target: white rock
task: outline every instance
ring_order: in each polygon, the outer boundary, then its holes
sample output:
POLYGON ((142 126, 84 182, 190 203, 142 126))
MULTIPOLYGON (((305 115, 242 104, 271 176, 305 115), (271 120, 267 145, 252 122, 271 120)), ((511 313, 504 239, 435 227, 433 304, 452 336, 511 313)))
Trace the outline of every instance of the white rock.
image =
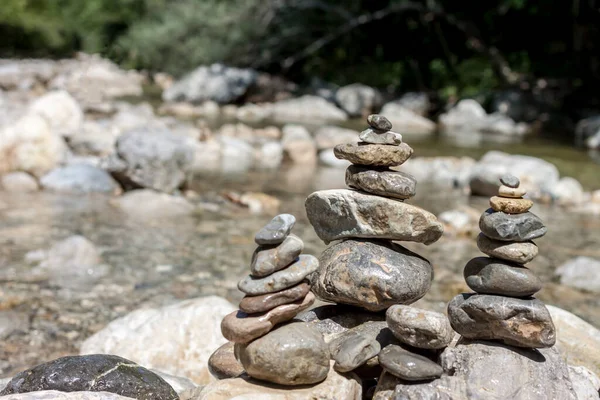
POLYGON ((569 375, 573 384, 573 387, 577 395, 577 400, 596 400, 599 398, 600 382, 600 378, 586 367, 578 366, 579 367, 569 366, 569 375))
POLYGON ((366 116, 374 111, 381 106, 382 98, 381 93, 376 89, 360 83, 355 83, 341 87, 337 91, 335 97, 337 103, 349 116, 354 117, 366 116))
POLYGON ((191 172, 194 174, 202 174, 206 173, 211 174, 218 174, 221 170, 221 143, 219 140, 210 140, 202 141, 194 143, 194 160, 191 167, 191 172))
POLYGON ((254 161, 254 148, 247 141, 233 137, 221 136, 218 138, 221 148, 221 167, 220 169, 222 174, 242 174, 252 169, 254 161))
POLYGON ((114 151, 116 140, 121 131, 111 120, 107 119, 101 120, 85 120, 78 134, 72 135, 69 139, 69 145, 74 152, 78 154, 104 156, 108 155, 114 151))
POLYGON ((390 120, 393 125, 393 131, 403 134, 432 134, 436 129, 436 124, 432 121, 410 110, 395 102, 391 102, 384 105, 380 113, 390 120))
POLYGON ((318 155, 319 162, 323 165, 335 168, 346 168, 352 164, 349 161, 337 158, 334 153, 333 148, 330 148, 320 151, 318 155))
POLYGON ((141 189, 128 192, 122 196, 111 200, 111 204, 117 206, 129 216, 142 220, 147 220, 150 216, 154 219, 161 218, 167 218, 187 216, 191 215, 195 210, 194 206, 183 197, 175 196, 157 192, 147 189, 141 189))
POLYGON ((444 232, 448 234, 459 235, 469 235, 478 231, 478 223, 480 216, 480 212, 472 208, 466 206, 459 209, 445 211, 438 215, 438 220, 444 224, 444 232))
POLYGON ((404 94, 398 99, 393 101, 394 102, 415 113, 424 117, 426 117, 429 111, 430 107, 430 102, 429 98, 427 94, 422 92, 409 92, 404 94))
POLYGON ((189 378, 199 385, 213 380, 208 370, 207 362, 213 351, 226 342, 221 333, 220 326, 222 318, 237 308, 221 297, 209 296, 184 301, 168 306, 160 308, 137 310, 112 322, 102 330, 86 340, 81 347, 81 354, 105 353, 118 355, 150 368, 155 368, 170 374, 189 378))
POLYGON ((57 192, 82 194, 93 193, 120 194, 121 188, 117 182, 104 170, 94 166, 83 163, 75 163, 54 169, 40 179, 40 184, 45 190, 49 190, 57 192))
POLYGON ((186 377, 172 375, 155 369, 151 369, 149 370, 158 375, 163 379, 174 389, 176 393, 180 394, 188 390, 196 388, 198 386, 190 379, 186 377))
POLYGON ((67 92, 63 90, 50 92, 35 100, 30 106, 30 111, 38 114, 47 119, 53 132, 61 136, 68 137, 76 134, 81 130, 84 118, 83 111, 77 101, 67 92))
POLYGON ((418 182, 426 182, 445 187, 468 187, 471 174, 471 170, 477 161, 469 157, 413 157, 398 168, 392 168, 411 174, 416 178, 418 182))
POLYGON ((285 156, 294 163, 303 164, 316 164, 317 150, 315 142, 306 128, 300 125, 284 125, 282 132, 283 132, 281 143, 283 147, 285 156))
POLYGON ((439 116, 439 122, 443 130, 447 132, 459 131, 485 132, 509 135, 522 135, 527 132, 528 128, 526 124, 516 123, 511 118, 499 113, 495 113, 488 115, 481 105, 477 101, 470 99, 460 100, 451 110, 439 116))
POLYGON ((13 172, 0 176, 0 183, 3 189, 10 192, 34 192, 39 190, 39 186, 37 180, 30 175, 24 172, 13 172))
POLYGON ((563 177, 552 187, 550 193, 552 197, 558 204, 565 205, 578 205, 584 202, 584 191, 582 186, 576 179, 569 177, 563 177))
POLYGON ((560 278, 560 283, 569 286, 593 292, 600 293, 600 274, 597 273, 600 271, 600 260, 594 259, 589 257, 581 256, 570 260, 557 268, 556 273, 560 278))
POLYGON ((105 392, 69 392, 71 393, 55 391, 39 391, 33 392, 3 396, 2 395, 2 400, 131 400, 131 398, 118 395, 113 393, 105 392))
POLYGON ((32 88, 37 84, 43 84, 52 78, 56 72, 56 62, 51 60, 42 60, 26 59, 24 60, 0 60, 0 87, 7 89, 28 90, 32 88))
POLYGON ((333 126, 323 126, 316 131, 314 139, 318 150, 332 149, 339 144, 354 142, 358 140, 359 131, 333 126))
POLYGON ((258 149, 255 150, 254 165, 256 169, 263 170, 271 170, 279 168, 283 159, 284 152, 282 144, 278 141, 269 140, 262 143, 258 144, 258 149))
POLYGON ((274 103, 270 105, 273 118, 278 121, 285 122, 298 122, 302 123, 308 121, 314 122, 319 121, 344 121, 348 119, 346 113, 338 108, 334 105, 321 97, 306 95, 301 97, 289 99, 274 103))
POLYGON ((239 120, 245 122, 259 122, 270 118, 272 114, 271 108, 250 103, 242 106, 237 109, 235 113, 235 117, 239 120))

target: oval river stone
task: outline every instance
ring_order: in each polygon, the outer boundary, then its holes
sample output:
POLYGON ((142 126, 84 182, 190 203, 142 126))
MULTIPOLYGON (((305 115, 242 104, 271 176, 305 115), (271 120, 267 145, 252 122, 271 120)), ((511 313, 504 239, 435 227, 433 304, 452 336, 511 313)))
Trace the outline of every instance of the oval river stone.
POLYGON ((364 165, 383 166, 389 167, 401 165, 411 157, 413 149, 405 143, 395 146, 375 144, 356 143, 338 144, 334 149, 334 155, 339 159, 344 159, 349 161, 354 164, 364 165))
POLYGON ((517 242, 509 242, 491 239, 480 232, 477 239, 477 245, 480 251, 490 256, 521 264, 525 264, 533 260, 538 254, 538 248, 533 241, 517 242))
POLYGON ((464 269, 464 277, 467 284, 471 289, 478 293, 500 295, 514 297, 525 297, 530 296, 542 289, 542 282, 532 271, 525 267, 517 264, 511 264, 506 261, 498 259, 485 257, 478 257, 470 260, 466 265, 464 269))
POLYGON ((490 238, 503 241, 510 241, 525 242, 545 235, 547 230, 541 219, 531 212, 527 212, 520 214, 508 214, 501 212, 497 212, 490 208, 483 213, 480 219, 479 224, 480 229, 483 234, 490 238))
POLYGON ((345 182, 349 187, 357 189, 380 196, 403 199, 407 199, 415 196, 417 181, 412 175, 405 173, 382 168, 383 169, 375 169, 372 167, 365 167, 357 165, 351 165, 346 169, 345 182))

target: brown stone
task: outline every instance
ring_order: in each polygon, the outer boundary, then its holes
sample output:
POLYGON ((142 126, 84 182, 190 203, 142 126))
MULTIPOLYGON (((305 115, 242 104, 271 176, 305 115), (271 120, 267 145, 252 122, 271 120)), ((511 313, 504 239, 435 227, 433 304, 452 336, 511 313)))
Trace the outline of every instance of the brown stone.
POLYGON ((497 196, 490 197, 490 205, 493 210, 503 212, 509 214, 519 214, 527 212, 533 205, 532 201, 528 199, 505 198, 497 196))
POLYGON ((247 296, 243 298, 239 305, 239 309, 249 314, 265 312, 273 309, 278 306, 285 304, 292 303, 305 297, 310 290, 310 286, 306 283, 302 283, 279 292, 256 296, 247 296))
POLYGON ((210 373, 217 379, 228 379, 237 377, 244 373, 244 369, 240 362, 236 358, 234 352, 234 342, 227 342, 216 350, 210 357, 208 361, 208 368, 210 373))
POLYGON ((490 256, 521 264, 525 264, 533 260, 538 254, 538 247, 533 241, 517 242, 509 242, 492 239, 480 233, 477 239, 477 245, 480 251, 490 256))
POLYGON ((334 154, 339 159, 344 159, 359 165, 387 166, 388 167, 401 165, 411 157, 413 149, 405 143, 403 143, 397 146, 393 146, 378 144, 349 143, 337 145, 334 149, 334 154))
POLYGON ((500 197, 511 198, 521 198, 526 194, 526 190, 522 188, 512 188, 505 185, 502 185, 499 187, 498 194, 500 197))

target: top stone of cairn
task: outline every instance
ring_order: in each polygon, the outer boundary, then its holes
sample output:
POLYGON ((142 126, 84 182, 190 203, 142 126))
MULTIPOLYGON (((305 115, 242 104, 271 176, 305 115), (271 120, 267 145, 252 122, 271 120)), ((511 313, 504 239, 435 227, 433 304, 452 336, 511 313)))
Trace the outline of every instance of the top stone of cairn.
POLYGON ((386 132, 392 129, 392 124, 385 116, 377 114, 372 114, 367 117, 367 121, 370 127, 378 131, 382 132, 386 132))
POLYGON ((511 174, 505 174, 500 177, 500 181, 502 184, 511 188, 518 188, 520 184, 520 180, 515 176, 511 174))
POLYGON ((296 221, 295 217, 290 214, 280 214, 272 219, 272 220, 255 235, 255 242, 259 245, 276 245, 282 243, 286 238, 288 236, 296 221))

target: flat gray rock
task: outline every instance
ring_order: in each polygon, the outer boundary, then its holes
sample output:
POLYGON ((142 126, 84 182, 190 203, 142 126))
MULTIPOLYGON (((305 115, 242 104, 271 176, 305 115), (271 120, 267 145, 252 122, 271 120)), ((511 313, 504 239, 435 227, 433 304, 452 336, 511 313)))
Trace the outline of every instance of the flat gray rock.
POLYGON ((483 213, 479 222, 479 226, 483 234, 492 239, 504 241, 510 241, 525 242, 545 235, 547 230, 541 219, 531 212, 527 212, 519 214, 508 214, 501 212, 496 212, 490 208, 483 213))
POLYGON ((531 296, 540 290, 543 286, 541 281, 533 271, 521 265, 515 264, 499 259, 484 257, 478 257, 470 260, 466 265, 464 269, 464 277, 467 284, 473 291, 483 294, 492 294, 513 297, 526 297, 531 296))
POLYGON ((244 312, 250 314, 266 312, 278 306, 291 303, 302 299, 308 294, 310 287, 307 283, 303 282, 299 284, 283 290, 282 291, 256 296, 246 296, 240 301, 239 308, 244 312))
POLYGON ((397 339, 401 342, 417 348, 430 349, 439 349, 448 346, 454 337, 454 332, 445 314, 436 312, 398 304, 390 307, 386 312, 386 320, 389 328, 397 339))
POLYGON ((296 221, 295 217, 290 214, 280 214, 274 218, 255 235, 255 242, 259 245, 275 245, 284 241, 287 236, 288 236, 296 221))
POLYGON ((286 267, 298 258, 304 247, 303 241, 295 235, 289 235, 278 245, 263 245, 258 247, 254 252, 251 263, 251 275, 255 277, 263 277, 286 267))
POLYGON ((370 359, 378 355, 381 349, 379 342, 374 338, 363 335, 356 334, 348 337, 343 341, 340 344, 336 351, 332 356, 335 362, 334 369, 339 372, 348 372, 353 370, 364 364, 370 359))
POLYGON ((388 345, 378 354, 379 363, 385 370, 395 376, 408 381, 419 381, 435 379, 441 376, 443 372, 442 367, 429 359, 423 356, 409 352, 401 347, 396 345, 388 345))
POLYGON ((371 167, 365 167, 357 165, 350 165, 346 171, 345 179, 346 183, 349 187, 357 189, 380 196, 402 199, 407 199, 415 196, 417 180, 411 175, 406 173, 384 169, 375 169, 371 167))
POLYGON ((413 153, 413 149, 405 143, 396 146, 392 146, 379 144, 351 143, 337 145, 334 149, 334 154, 337 158, 347 160, 354 164, 391 167, 401 165, 409 159, 413 153))
POLYGON ((283 385, 296 385, 313 384, 323 381, 327 376, 330 366, 330 355, 328 347, 324 341, 321 333, 307 323, 299 322, 285 325, 248 344, 236 344, 235 351, 247 374, 254 378, 283 385))
POLYGON ((509 174, 505 174, 500 177, 500 181, 502 184, 511 188, 518 188, 520 184, 520 182, 519 178, 513 175, 509 174))
POLYGON ((255 278, 250 275, 243 279, 238 284, 238 289, 243 292, 249 295, 254 296, 277 292, 286 289, 299 283, 310 274, 317 270, 319 266, 319 262, 317 258, 311 255, 303 254, 298 257, 298 260, 286 268, 262 278, 255 278))
POLYGON ((391 122, 384 116, 379 114, 372 114, 367 117, 367 121, 370 126, 371 127, 381 132, 385 132, 391 130, 393 126, 391 122))
POLYGON ((492 257, 498 258, 509 261, 521 264, 525 264, 533 260, 538 254, 539 250, 536 244, 532 241, 518 242, 508 242, 489 238, 480 232, 477 239, 477 245, 480 251, 492 257))
POLYGON ((331 246, 322 253, 320 260, 321 266, 312 279, 312 291, 323 300, 357 306, 372 311, 378 311, 386 309, 395 304, 410 304, 422 297, 429 290, 433 276, 433 270, 431 265, 427 260, 397 244, 385 241, 367 240, 347 240, 331 246))
POLYGON ((318 236, 326 243, 336 240, 348 238, 363 238, 386 239, 402 241, 411 241, 430 244, 438 240, 443 235, 443 226, 434 215, 418 207, 399 201, 345 189, 316 191, 309 195, 305 203, 308 218, 318 236))
POLYGON ((402 142, 402 136, 401 134, 389 131, 385 132, 378 132, 375 130, 370 128, 365 130, 360 133, 359 138, 362 142, 370 144, 375 144, 394 145, 399 146, 402 142))
POLYGON ((450 322, 454 330, 463 336, 470 339, 491 340, 497 340, 513 346, 532 348, 552 347, 556 341, 556 331, 550 313, 541 301, 533 298, 527 299, 522 299, 492 295, 466 294, 459 294, 448 304, 448 313, 450 322))

